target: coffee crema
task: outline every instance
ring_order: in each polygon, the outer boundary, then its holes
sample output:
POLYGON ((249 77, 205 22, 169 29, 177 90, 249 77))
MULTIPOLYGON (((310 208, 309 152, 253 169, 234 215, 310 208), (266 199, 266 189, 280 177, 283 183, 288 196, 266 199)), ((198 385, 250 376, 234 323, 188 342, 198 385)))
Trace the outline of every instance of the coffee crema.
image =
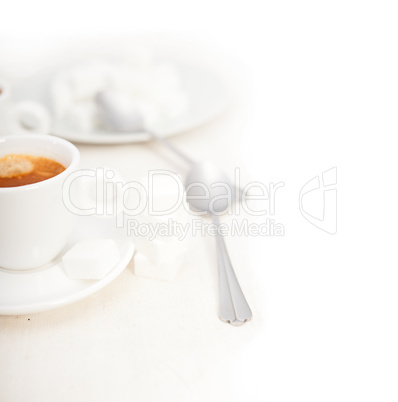
POLYGON ((16 187, 40 182, 53 177, 63 172, 66 168, 54 160, 45 157, 17 154, 10 154, 0 158, 0 187, 16 187))

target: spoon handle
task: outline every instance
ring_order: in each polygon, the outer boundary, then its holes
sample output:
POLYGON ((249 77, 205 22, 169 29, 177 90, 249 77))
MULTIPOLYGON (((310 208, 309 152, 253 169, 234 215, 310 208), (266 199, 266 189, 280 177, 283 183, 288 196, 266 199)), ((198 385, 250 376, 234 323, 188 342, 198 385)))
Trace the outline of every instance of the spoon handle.
POLYGON ((187 162, 188 164, 193 165, 194 161, 189 157, 169 142, 169 141, 162 137, 151 131, 146 130, 145 132, 149 135, 155 140, 168 148, 181 158, 187 162))
MULTIPOLYGON (((217 241, 218 264, 219 270, 219 288, 220 308, 219 315, 221 320, 236 326, 241 325, 252 318, 252 313, 237 279, 230 260, 223 236, 219 233, 216 237, 217 241)), ((218 217, 213 215, 213 221, 218 227, 219 223, 218 217)))

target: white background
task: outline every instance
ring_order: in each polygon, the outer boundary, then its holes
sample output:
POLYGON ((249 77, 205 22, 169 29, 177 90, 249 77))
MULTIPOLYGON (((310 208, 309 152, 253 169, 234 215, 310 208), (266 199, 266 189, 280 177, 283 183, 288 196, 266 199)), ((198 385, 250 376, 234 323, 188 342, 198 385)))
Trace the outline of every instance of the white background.
POLYGON ((248 89, 243 93, 246 115, 242 129, 241 155, 245 168, 253 178, 267 182, 285 181, 285 186, 277 202, 277 219, 285 225, 286 235, 280 239, 251 239, 249 243, 250 263, 264 299, 258 308, 263 314, 264 324, 260 334, 239 353, 227 379, 212 385, 228 388, 238 401, 396 401, 398 397, 396 382, 398 374, 398 293, 396 245, 397 212, 397 168, 396 149, 398 98, 398 17, 394 2, 380 1, 196 1, 145 1, 71 2, 38 1, 22 2, 2 1, 0 31, 3 45, 13 42, 31 49, 38 38, 55 41, 62 36, 124 35, 145 32, 168 32, 212 50, 239 65, 248 89), (306 222, 299 213, 298 196, 301 186, 313 177, 334 166, 338 169, 338 227, 336 235, 328 235, 306 222))

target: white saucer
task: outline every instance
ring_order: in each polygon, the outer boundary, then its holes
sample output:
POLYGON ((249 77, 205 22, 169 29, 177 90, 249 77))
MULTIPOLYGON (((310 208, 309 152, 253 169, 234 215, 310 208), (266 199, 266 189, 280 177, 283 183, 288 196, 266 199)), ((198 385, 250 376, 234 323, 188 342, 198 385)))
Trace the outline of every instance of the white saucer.
POLYGON ((78 241, 89 238, 112 238, 118 245, 121 257, 118 263, 109 274, 99 280, 78 280, 70 279, 66 274, 60 257, 45 267, 19 272, 0 269, 0 315, 15 315, 39 312, 56 308, 70 304, 91 295, 108 284, 120 274, 129 263, 134 251, 134 245, 132 239, 128 237, 125 228, 115 228, 115 220, 90 217, 78 217, 77 224, 62 254, 78 241))

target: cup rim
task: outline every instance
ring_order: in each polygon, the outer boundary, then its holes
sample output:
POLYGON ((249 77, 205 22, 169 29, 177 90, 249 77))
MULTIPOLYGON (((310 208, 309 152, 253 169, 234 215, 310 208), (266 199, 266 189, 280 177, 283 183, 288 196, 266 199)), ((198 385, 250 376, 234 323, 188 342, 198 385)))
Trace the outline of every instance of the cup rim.
POLYGON ((57 175, 43 181, 25 185, 13 187, 0 187, 0 193, 20 192, 29 191, 38 188, 45 187, 52 184, 55 181, 65 178, 78 166, 80 158, 80 153, 76 146, 70 142, 62 138, 56 136, 50 135, 26 134, 16 135, 0 136, 0 144, 8 140, 19 140, 36 138, 38 140, 42 140, 60 144, 69 150, 72 154, 72 158, 71 162, 68 167, 66 167, 64 171, 57 175))

